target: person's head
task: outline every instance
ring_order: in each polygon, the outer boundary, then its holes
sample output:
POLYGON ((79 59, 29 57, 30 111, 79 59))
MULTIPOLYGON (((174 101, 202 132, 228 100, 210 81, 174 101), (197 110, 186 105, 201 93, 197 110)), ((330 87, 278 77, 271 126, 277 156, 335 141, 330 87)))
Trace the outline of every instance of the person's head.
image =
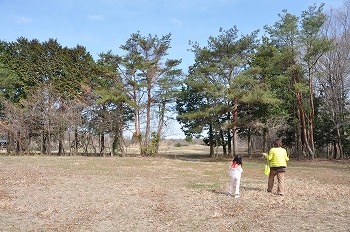
POLYGON ((282 147, 282 143, 281 139, 275 139, 274 144, 273 142, 274 147, 282 147))
POLYGON ((235 163, 242 165, 242 160, 241 156, 238 155, 234 157, 233 162, 237 162, 235 163))

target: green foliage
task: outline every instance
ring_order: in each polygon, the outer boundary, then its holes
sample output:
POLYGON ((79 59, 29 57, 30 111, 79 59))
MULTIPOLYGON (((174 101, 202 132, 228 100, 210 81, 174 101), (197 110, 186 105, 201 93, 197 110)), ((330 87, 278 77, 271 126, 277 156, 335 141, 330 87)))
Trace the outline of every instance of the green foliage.
POLYGON ((158 133, 153 132, 151 136, 152 136, 151 143, 147 144, 147 145, 142 147, 141 150, 141 154, 145 156, 153 156, 157 154, 158 153, 158 149, 160 140, 160 137, 156 134, 158 133))
MULTIPOLYGON (((265 26, 265 34, 258 42, 258 30, 246 35, 240 35, 236 26, 227 30, 220 28, 218 36, 209 36, 206 46, 201 46, 196 42, 189 42, 196 60, 183 81, 182 71, 178 67, 182 60, 166 58, 170 49, 171 33, 161 37, 150 35, 145 36, 134 32, 121 48, 124 55, 115 55, 110 51, 100 54, 99 60, 95 62, 83 46, 78 45, 73 48, 63 47, 54 39, 42 42, 21 37, 13 42, 0 41, 0 116, 5 118, 14 135, 18 133, 24 135, 16 141, 20 144, 29 144, 18 140, 28 138, 41 139, 44 147, 51 142, 51 137, 55 140, 60 140, 64 131, 82 132, 101 136, 106 133, 112 134, 115 147, 122 147, 123 133, 134 122, 134 137, 141 147, 143 155, 156 155, 163 128, 167 123, 167 119, 173 117, 174 105, 178 114, 177 118, 188 141, 207 133, 206 143, 212 147, 216 145, 224 146, 231 144, 232 134, 238 132, 242 137, 259 136, 280 136, 299 152, 312 152, 313 145, 320 150, 331 145, 347 154, 350 146, 348 119, 350 111, 346 108, 347 92, 346 81, 348 54, 337 49, 338 44, 347 44, 347 31, 342 32, 332 38, 327 38, 323 31, 327 16, 323 11, 324 4, 311 6, 298 17, 283 10, 277 22, 271 26, 265 26), (314 145, 309 143, 315 134, 314 145), (327 71, 322 73, 321 67, 327 71)), ((86 137, 83 141, 89 143, 86 137)))
POLYGON ((181 143, 177 143, 173 146, 176 147, 182 147, 182 144, 181 143))
POLYGON ((193 141, 192 137, 186 137, 185 140, 186 142, 191 143, 193 141))
POLYGON ((93 60, 89 53, 87 53, 85 48, 81 46, 71 49, 61 46, 56 40, 50 39, 42 43, 35 39, 30 41, 22 37, 15 42, 10 43, 2 42, 0 54, 1 68, 6 70, 7 75, 2 75, 4 81, 1 83, 4 85, 3 94, 6 98, 18 103, 21 99, 25 99, 30 92, 35 92, 35 89, 39 89, 46 85, 52 85, 54 90, 61 93, 62 97, 67 98, 77 96, 83 91, 81 88, 86 78, 93 75, 93 60))

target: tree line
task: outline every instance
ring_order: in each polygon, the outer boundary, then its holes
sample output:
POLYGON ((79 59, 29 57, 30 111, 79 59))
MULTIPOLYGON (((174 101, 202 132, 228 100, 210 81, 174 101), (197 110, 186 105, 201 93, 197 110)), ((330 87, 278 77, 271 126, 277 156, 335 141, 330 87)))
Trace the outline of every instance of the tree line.
POLYGON ((157 155, 164 131, 175 114, 188 140, 205 135, 204 141, 210 146, 210 156, 215 156, 215 148, 221 146, 225 157, 238 154, 239 140, 247 140, 249 156, 254 150, 267 151, 271 139, 281 137, 293 157, 313 159, 319 157, 342 159, 349 157, 350 145, 349 105, 350 37, 350 1, 346 1, 341 8, 324 13, 324 4, 311 6, 298 16, 291 14, 285 9, 279 16, 279 20, 272 26, 265 26, 263 35, 257 30, 242 36, 237 27, 219 30, 219 35, 209 37, 205 46, 190 40, 190 49, 195 58, 186 75, 179 67, 181 59, 167 59, 171 43, 171 33, 164 36, 133 34, 121 47, 122 55, 114 54, 110 51, 100 54, 96 62, 85 48, 79 45, 73 48, 62 47, 55 38, 42 42, 21 37, 13 42, 0 41, 0 127, 2 136, 8 140, 7 152, 11 154, 30 153, 34 151, 49 155, 55 150, 59 154, 95 153, 126 156, 128 147, 124 134, 129 130, 132 134, 131 142, 138 145, 140 155, 147 156, 157 155))

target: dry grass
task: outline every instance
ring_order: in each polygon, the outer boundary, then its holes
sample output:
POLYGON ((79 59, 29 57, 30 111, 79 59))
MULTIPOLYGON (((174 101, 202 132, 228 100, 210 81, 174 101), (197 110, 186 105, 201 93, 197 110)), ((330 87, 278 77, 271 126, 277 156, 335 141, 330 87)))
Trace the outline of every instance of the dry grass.
POLYGON ((265 160, 245 158, 241 189, 241 197, 237 200, 225 195, 229 183, 228 168, 228 160, 190 159, 185 160, 161 158, 144 158, 136 157, 130 158, 82 157, 78 156, 68 157, 43 157, 39 156, 23 157, 0 156, 0 231, 280 231, 350 231, 350 206, 349 202, 350 192, 350 164, 325 161, 306 162, 290 161, 286 176, 286 193, 284 197, 266 193, 267 178, 261 173, 265 160))

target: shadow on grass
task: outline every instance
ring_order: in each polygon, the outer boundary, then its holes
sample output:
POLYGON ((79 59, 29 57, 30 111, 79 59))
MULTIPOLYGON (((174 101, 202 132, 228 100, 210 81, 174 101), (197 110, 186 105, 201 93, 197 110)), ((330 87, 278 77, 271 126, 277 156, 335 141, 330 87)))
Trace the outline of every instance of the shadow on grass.
POLYGON ((198 162, 200 161, 201 162, 205 161, 208 162, 216 161, 217 159, 218 158, 214 158, 207 154, 168 154, 166 155, 160 155, 160 157, 162 157, 170 159, 175 159, 187 161, 198 162))
POLYGON ((208 191, 217 195, 226 195, 227 193, 228 192, 218 191, 214 189, 209 189, 208 191))
MULTIPOLYGON (((159 157, 161 157, 169 159, 176 159, 185 161, 196 162, 214 162, 227 161, 232 160, 232 157, 230 156, 223 156, 213 157, 208 154, 193 154, 189 153, 187 154, 160 154, 159 157)), ((245 159, 250 160, 255 160, 259 162, 261 161, 261 157, 259 156, 248 157, 246 154, 238 154, 245 159)), ((264 159, 263 162, 265 161, 264 159)))
MULTIPOLYGON (((265 191, 261 188, 255 187, 243 186, 242 185, 241 190, 248 191, 261 192, 265 191)), ((215 189, 208 189, 208 191, 217 195, 222 195, 226 196, 227 194, 227 192, 219 191, 215 189)))

